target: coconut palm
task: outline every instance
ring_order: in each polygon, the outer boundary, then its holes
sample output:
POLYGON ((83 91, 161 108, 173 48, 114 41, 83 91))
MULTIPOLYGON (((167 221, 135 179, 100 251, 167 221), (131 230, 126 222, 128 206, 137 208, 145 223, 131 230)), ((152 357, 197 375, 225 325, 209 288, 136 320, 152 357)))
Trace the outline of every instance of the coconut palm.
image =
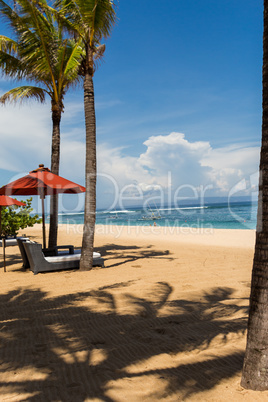
POLYGON ((260 166, 260 178, 259 189, 258 212, 255 251, 253 265, 251 289, 246 354, 245 354, 241 385, 245 388, 262 391, 268 389, 268 248, 267 244, 268 234, 268 150, 267 146, 268 142, 268 0, 264 0, 264 24, 263 47, 263 105, 262 128, 262 140, 260 166))
POLYGON ((95 71, 96 63, 102 56, 106 46, 100 44, 101 40, 108 37, 115 22, 115 13, 113 1, 109 0, 56 0, 55 5, 59 13, 59 17, 70 33, 73 32, 75 36, 80 38, 83 44, 85 54, 81 63, 81 69, 80 71, 84 78, 84 103, 86 134, 86 161, 85 174, 86 186, 84 218, 84 224, 80 270, 88 270, 92 268, 95 224, 96 198, 96 125, 93 76, 95 71))
MULTIPOLYGON (((51 171, 59 175, 60 147, 60 126, 61 116, 64 108, 63 101, 66 91, 78 81, 82 50, 79 40, 63 37, 61 25, 57 23, 56 19, 44 0, 16 0, 13 7, 4 1, 0 0, 0 15, 9 25, 14 35, 13 39, 0 35, 0 67, 3 74, 17 80, 25 80, 36 85, 27 85, 21 86, 11 89, 0 98, 0 102, 4 104, 9 101, 16 102, 34 98, 41 102, 45 101, 46 95, 50 96, 51 102, 52 120, 53 124, 52 135, 51 162, 51 171)), ((49 241, 49 247, 55 246, 57 242, 58 212, 58 201, 57 196, 51 196, 51 207, 49 241)))

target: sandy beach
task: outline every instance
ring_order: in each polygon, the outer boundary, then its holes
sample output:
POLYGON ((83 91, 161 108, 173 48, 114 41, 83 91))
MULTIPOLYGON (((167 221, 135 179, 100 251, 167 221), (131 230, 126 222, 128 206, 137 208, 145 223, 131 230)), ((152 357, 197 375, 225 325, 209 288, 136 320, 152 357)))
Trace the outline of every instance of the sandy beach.
MULTIPOLYGON (((96 226, 95 250, 100 252, 105 260, 105 268, 95 268, 89 272, 63 271, 34 275, 31 271, 23 269, 18 247, 7 247, 7 272, 4 274, 2 257, 0 264, 1 288, 0 401, 86 401, 128 402, 171 401, 264 401, 268 396, 268 392, 262 393, 245 390, 239 385, 246 341, 246 330, 252 263, 255 241, 255 232, 251 230, 224 230, 148 227, 96 226)), ((73 244, 81 247, 82 227, 61 225, 58 244, 73 244)), ((41 226, 37 225, 21 231, 33 240, 41 242, 41 226)))

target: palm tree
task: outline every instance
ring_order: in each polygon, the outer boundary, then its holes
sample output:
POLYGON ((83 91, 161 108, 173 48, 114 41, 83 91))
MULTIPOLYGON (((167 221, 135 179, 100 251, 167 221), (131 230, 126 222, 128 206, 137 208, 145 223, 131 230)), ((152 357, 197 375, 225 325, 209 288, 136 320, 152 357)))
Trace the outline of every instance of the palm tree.
POLYGON ((264 23, 263 46, 263 105, 262 128, 262 141, 260 165, 260 176, 256 240, 252 276, 247 341, 246 351, 242 375, 241 385, 245 388, 262 391, 268 390, 268 0, 264 0, 264 23))
POLYGON ((81 64, 81 73, 84 78, 84 102, 86 137, 86 159, 85 176, 86 186, 84 218, 84 224, 80 270, 88 270, 92 268, 95 224, 96 200, 96 123, 94 93, 93 77, 97 60, 101 58, 105 49, 105 45, 100 45, 101 40, 108 37, 115 22, 115 14, 114 5, 112 0, 56 0, 56 6, 61 20, 69 31, 72 32, 81 39, 84 48, 85 54, 81 64))
MULTIPOLYGON (((45 102, 45 96, 49 95, 51 102, 52 120, 53 124, 52 135, 51 162, 51 171, 59 175, 60 149, 60 122, 64 107, 63 102, 64 96, 67 90, 78 81, 81 58, 83 52, 79 41, 63 37, 61 25, 57 23, 54 15, 48 7, 45 0, 36 1, 32 0, 17 0, 14 7, 10 7, 5 1, 0 0, 0 15, 9 23, 16 39, 11 39, 0 35, 0 68, 5 75, 19 80, 25 79, 36 84, 37 86, 26 85, 11 89, 0 98, 0 102, 4 104, 9 101, 16 102, 34 98, 41 102, 45 102)), ((49 248, 57 245, 58 211, 58 196, 51 196, 50 219, 49 248)))

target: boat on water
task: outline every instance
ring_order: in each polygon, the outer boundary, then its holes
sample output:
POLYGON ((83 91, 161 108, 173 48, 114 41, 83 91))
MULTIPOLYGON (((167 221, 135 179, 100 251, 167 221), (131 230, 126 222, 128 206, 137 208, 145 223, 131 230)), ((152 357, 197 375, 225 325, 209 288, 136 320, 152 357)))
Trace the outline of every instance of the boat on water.
POLYGON ((119 215, 113 215, 115 216, 110 216, 109 219, 112 220, 120 218, 117 216, 119 215))
POLYGON ((151 221, 158 220, 163 218, 160 214, 159 210, 157 208, 155 204, 155 213, 149 205, 150 213, 150 214, 142 216, 143 217, 139 220, 144 220, 151 221))
POLYGON ((151 215, 146 215, 142 216, 142 218, 138 220, 155 220, 162 219, 162 216, 160 215, 156 215, 153 213, 149 214, 151 215))
POLYGON ((118 214, 116 210, 108 212, 112 215, 109 216, 109 220, 114 220, 119 218, 118 214))

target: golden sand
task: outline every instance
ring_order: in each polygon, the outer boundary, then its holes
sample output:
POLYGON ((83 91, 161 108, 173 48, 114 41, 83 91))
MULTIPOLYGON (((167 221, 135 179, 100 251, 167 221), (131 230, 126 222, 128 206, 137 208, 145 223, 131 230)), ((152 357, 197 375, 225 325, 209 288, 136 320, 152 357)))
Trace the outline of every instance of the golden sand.
MULTIPOLYGON (((246 339, 247 314, 255 236, 255 232, 248 230, 198 230, 182 228, 96 226, 95 250, 100 252, 105 260, 105 268, 98 268, 85 272, 70 270, 33 275, 31 271, 21 269, 22 261, 17 247, 8 247, 7 252, 7 273, 3 272, 2 258, 0 268, 1 287, 0 354, 0 401, 112 401, 119 402, 180 401, 263 401, 268 399, 268 392, 262 393, 245 390, 239 387, 246 339)), ((82 227, 62 225, 60 230, 58 243, 81 246, 82 227)), ((34 240, 41 241, 41 226, 37 225, 33 228, 22 231, 34 240)))

